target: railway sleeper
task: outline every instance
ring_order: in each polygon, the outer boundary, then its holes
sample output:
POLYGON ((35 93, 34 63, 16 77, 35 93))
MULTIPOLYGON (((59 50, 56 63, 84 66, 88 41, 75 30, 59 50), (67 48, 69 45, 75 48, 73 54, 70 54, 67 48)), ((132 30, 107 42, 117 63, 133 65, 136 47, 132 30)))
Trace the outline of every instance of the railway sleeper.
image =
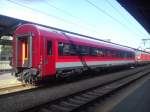
POLYGON ((71 103, 66 101, 62 101, 62 102, 58 104, 61 106, 66 107, 72 109, 77 108, 75 107, 81 106, 79 104, 71 103))
POLYGON ((41 108, 43 109, 39 110, 39 112, 54 112, 45 108, 41 108))
POLYGON ((56 104, 52 105, 48 108, 48 109, 54 112, 69 112, 71 110, 69 108, 58 105, 54 105, 56 104))
POLYGON ((90 100, 86 98, 81 96, 75 96, 74 99, 79 100, 86 102, 90 100))
POLYGON ((68 98, 68 102, 73 103, 79 105, 81 105, 85 103, 85 101, 79 100, 74 98, 70 98, 69 100, 68 98))
POLYGON ((97 96, 91 95, 89 95, 85 93, 86 94, 82 94, 81 96, 86 98, 89 99, 93 99, 97 96))
POLYGON ((89 95, 98 96, 102 95, 101 94, 91 91, 87 93, 89 95))
POLYGON ((111 91, 107 89, 103 89, 99 88, 95 90, 92 91, 95 93, 99 94, 100 96, 104 95, 107 91, 111 91))
POLYGON ((70 97, 66 97, 66 98, 62 100, 64 101, 60 100, 59 100, 53 104, 49 104, 49 105, 43 108, 46 109, 42 111, 45 111, 50 110, 50 112, 52 111, 57 112, 68 112, 76 110, 81 107, 81 108, 85 106, 82 105, 86 105, 93 101, 94 101, 98 98, 102 97, 103 100, 103 96, 107 95, 114 90, 121 87, 122 86, 142 76, 142 75, 137 74, 139 75, 138 76, 132 75, 134 76, 126 77, 125 79, 117 80, 117 82, 108 83, 108 85, 106 85, 98 87, 95 88, 90 90, 89 92, 87 91, 80 92, 80 94, 76 94, 70 97))

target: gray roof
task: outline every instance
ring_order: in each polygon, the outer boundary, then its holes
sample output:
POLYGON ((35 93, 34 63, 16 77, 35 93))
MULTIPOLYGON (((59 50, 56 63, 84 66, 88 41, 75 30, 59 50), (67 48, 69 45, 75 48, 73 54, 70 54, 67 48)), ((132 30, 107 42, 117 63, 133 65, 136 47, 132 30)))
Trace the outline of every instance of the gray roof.
POLYGON ((145 29, 146 29, 149 34, 150 32, 150 7, 149 0, 116 0, 133 16, 145 29))
POLYGON ((25 23, 28 23, 25 21, 21 20, 9 17, 2 15, 0 15, 0 37, 4 35, 13 35, 13 32, 18 25, 25 23))

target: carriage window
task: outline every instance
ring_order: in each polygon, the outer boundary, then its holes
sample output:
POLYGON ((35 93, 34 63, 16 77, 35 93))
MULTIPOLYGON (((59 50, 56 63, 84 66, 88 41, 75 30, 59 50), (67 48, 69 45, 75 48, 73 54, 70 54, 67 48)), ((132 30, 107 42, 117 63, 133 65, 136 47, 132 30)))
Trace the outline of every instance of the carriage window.
POLYGON ((76 56, 77 54, 77 46, 73 44, 70 44, 70 55, 76 56))
POLYGON ((88 56, 89 54, 89 47, 85 46, 79 46, 78 50, 80 53, 80 55, 88 56))
POLYGON ((90 55, 93 56, 97 56, 98 49, 96 48, 90 47, 90 55))
POLYGON ((59 56, 62 56, 63 54, 63 48, 64 44, 61 42, 59 42, 58 45, 58 52, 59 56))
POLYGON ((104 57, 106 54, 106 50, 102 48, 98 48, 90 47, 90 55, 93 56, 104 57))
POLYGON ((69 56, 70 54, 70 45, 68 44, 64 44, 63 49, 63 55, 65 56, 69 56))
POLYGON ((76 56, 77 54, 77 46, 73 44, 71 44, 59 42, 58 45, 58 52, 59 56, 76 56))
POLYGON ((47 43, 47 55, 52 55, 52 43, 53 42, 49 41, 47 43))
POLYGON ((134 56, 134 54, 130 52, 128 54, 128 58, 133 58, 134 56))
POLYGON ((59 42, 58 45, 58 52, 59 56, 69 56, 70 54, 70 44, 66 44, 66 43, 59 42))

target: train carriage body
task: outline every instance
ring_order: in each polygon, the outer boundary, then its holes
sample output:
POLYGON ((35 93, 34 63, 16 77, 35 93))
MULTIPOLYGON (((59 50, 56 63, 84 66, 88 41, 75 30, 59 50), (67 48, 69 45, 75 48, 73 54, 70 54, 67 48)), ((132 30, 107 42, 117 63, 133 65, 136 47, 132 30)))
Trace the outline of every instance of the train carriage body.
POLYGON ((148 52, 143 51, 139 50, 136 50, 136 57, 135 57, 137 64, 146 64, 150 63, 150 53, 148 52))
POLYGON ((14 34, 13 45, 13 66, 16 76, 21 76, 30 80, 35 80, 53 76, 56 77, 57 75, 75 71, 82 71, 88 69, 93 69, 103 67, 107 67, 125 65, 134 64, 136 60, 135 59, 135 52, 133 49, 105 42, 95 40, 73 35, 71 34, 66 34, 59 31, 54 30, 39 26, 31 24, 24 24, 17 28, 14 34))

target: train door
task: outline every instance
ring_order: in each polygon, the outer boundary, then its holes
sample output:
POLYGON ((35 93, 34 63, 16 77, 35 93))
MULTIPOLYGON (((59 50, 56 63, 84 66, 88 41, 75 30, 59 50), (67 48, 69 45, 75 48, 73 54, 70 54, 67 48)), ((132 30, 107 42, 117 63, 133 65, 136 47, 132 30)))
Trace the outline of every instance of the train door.
POLYGON ((32 67, 32 36, 29 34, 30 35, 26 34, 28 35, 23 35, 16 37, 16 67, 21 67, 28 68, 32 67))
POLYGON ((44 59, 45 57, 44 62, 44 76, 47 76, 54 75, 55 71, 54 72, 55 67, 54 66, 55 62, 54 58, 55 60, 54 53, 54 48, 53 50, 54 45, 53 41, 49 39, 45 38, 44 41, 45 46, 44 44, 45 48, 44 49, 44 59))

